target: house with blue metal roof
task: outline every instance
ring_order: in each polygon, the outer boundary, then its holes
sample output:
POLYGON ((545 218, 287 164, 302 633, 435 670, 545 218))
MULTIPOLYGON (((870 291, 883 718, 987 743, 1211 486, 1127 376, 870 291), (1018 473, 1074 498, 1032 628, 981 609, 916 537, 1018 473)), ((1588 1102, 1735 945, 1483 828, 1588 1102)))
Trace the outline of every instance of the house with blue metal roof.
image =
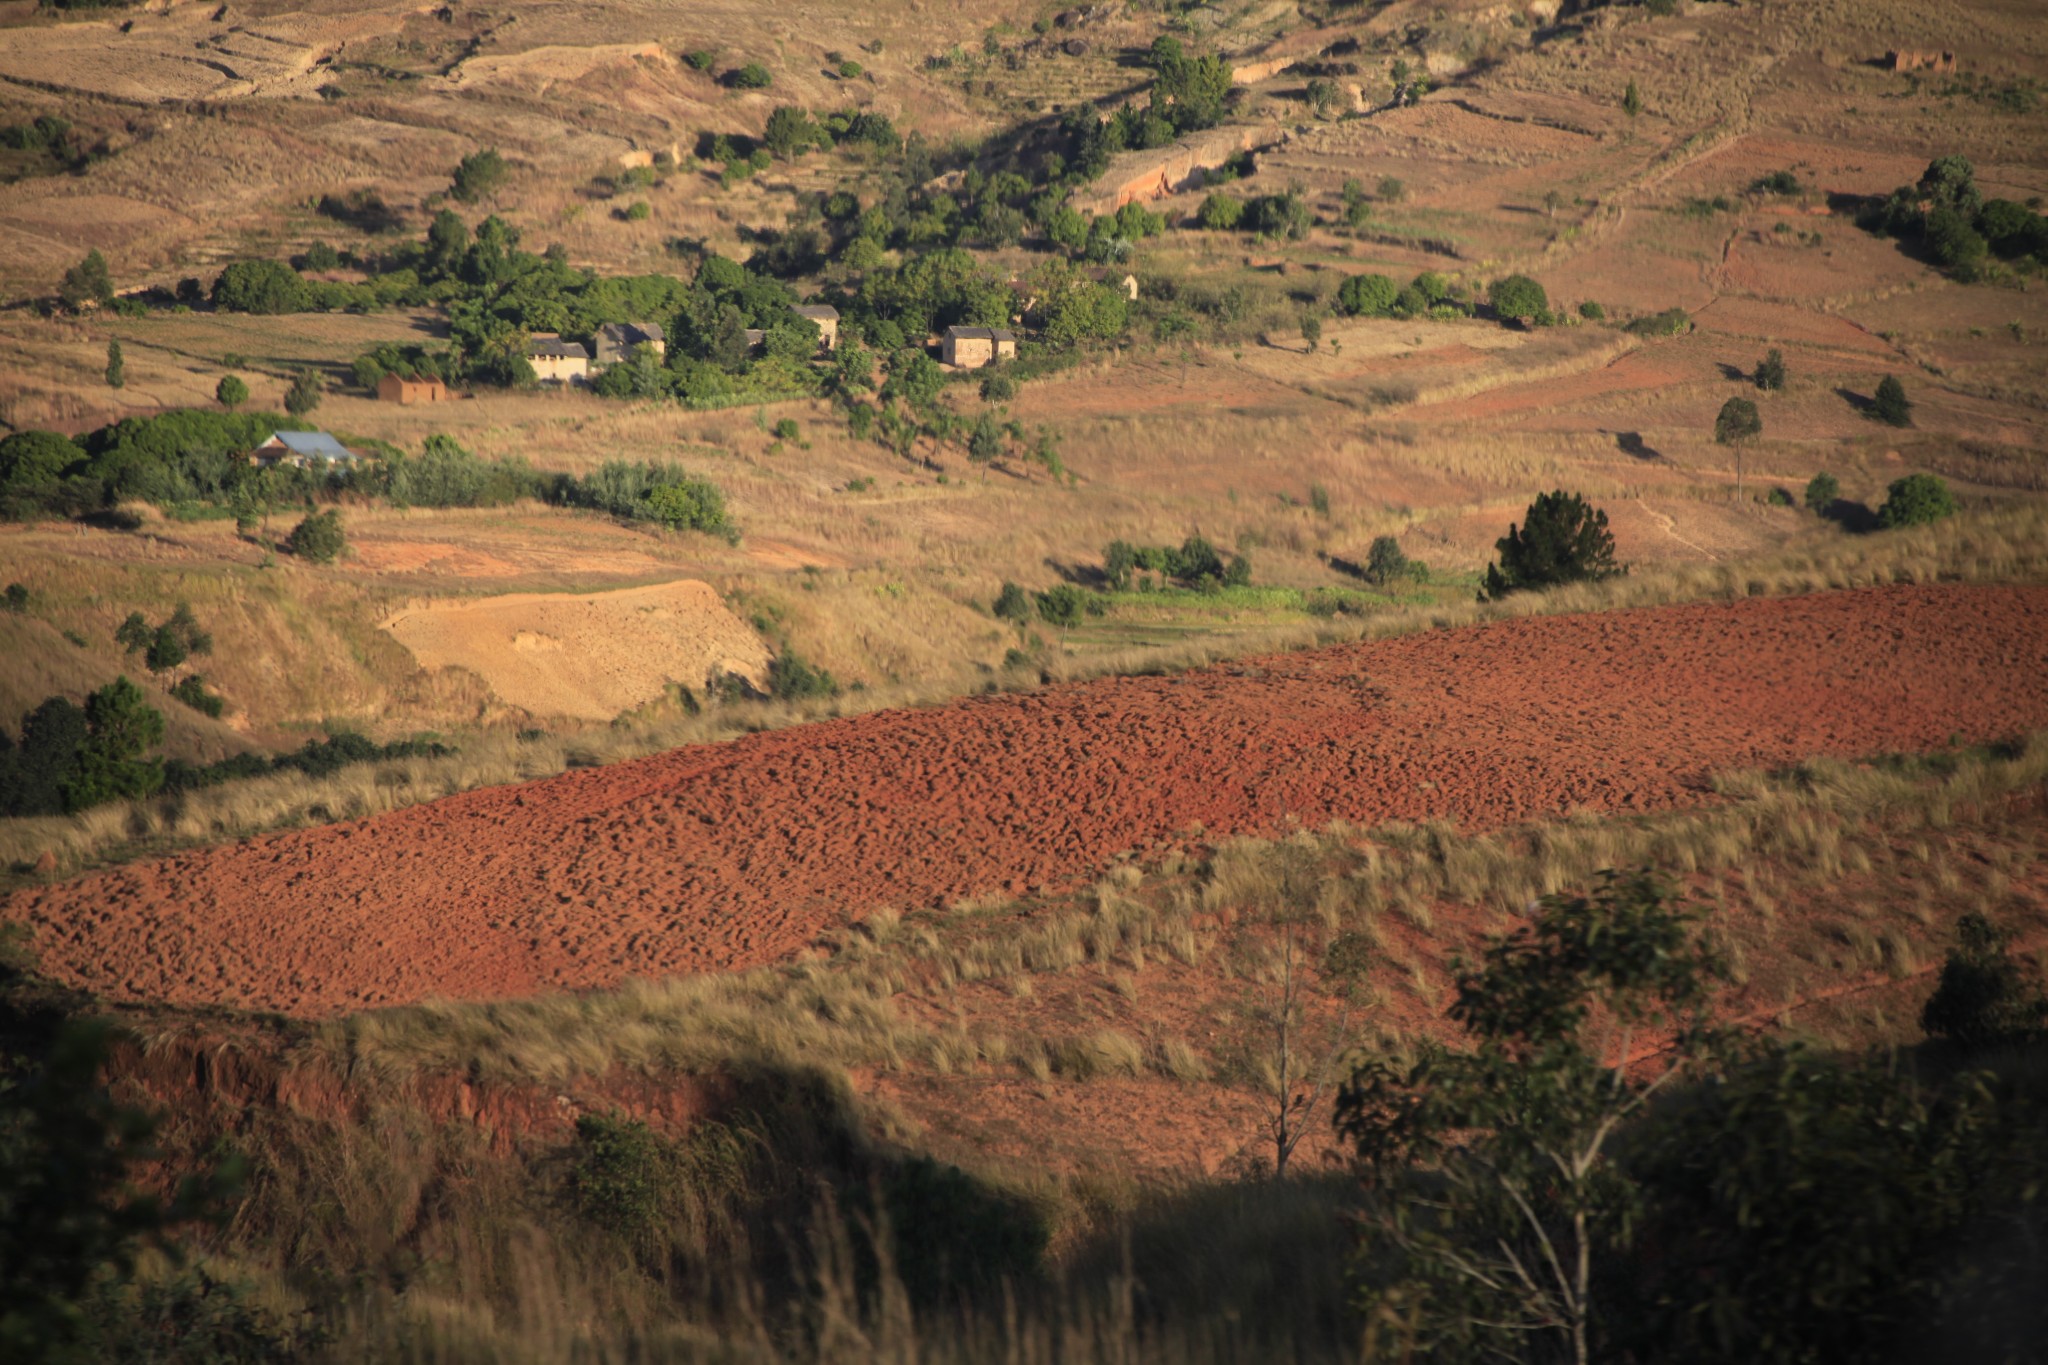
POLYGON ((342 445, 332 434, 323 431, 307 432, 280 431, 273 434, 251 452, 251 463, 264 467, 286 464, 304 468, 315 465, 330 466, 356 463, 363 457, 342 445))

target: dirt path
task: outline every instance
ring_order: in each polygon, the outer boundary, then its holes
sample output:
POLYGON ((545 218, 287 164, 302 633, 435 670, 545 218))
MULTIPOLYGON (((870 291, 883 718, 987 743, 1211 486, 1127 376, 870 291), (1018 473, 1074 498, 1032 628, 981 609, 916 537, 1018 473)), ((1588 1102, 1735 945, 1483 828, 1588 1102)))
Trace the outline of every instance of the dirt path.
POLYGON ((1699 801, 1714 770, 1988 739, 2048 726, 2048 587, 1906 587, 1522 621, 1244 661, 1173 677, 1121 678, 807 726, 518 786, 477 791, 364 822, 288 833, 116 869, 10 897, 0 915, 32 924, 45 969, 112 998, 246 1006, 310 1015, 432 997, 486 997, 776 961, 846 914, 1082 879, 1116 853, 1200 830, 1206 838, 1303 822, 1450 819, 1469 830, 1586 808, 1641 811, 1699 801))

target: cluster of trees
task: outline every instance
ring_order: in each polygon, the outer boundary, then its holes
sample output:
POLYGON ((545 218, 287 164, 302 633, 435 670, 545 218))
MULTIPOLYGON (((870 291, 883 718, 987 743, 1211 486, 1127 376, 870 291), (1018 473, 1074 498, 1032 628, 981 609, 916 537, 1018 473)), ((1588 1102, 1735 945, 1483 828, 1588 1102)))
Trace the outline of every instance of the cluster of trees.
POLYGON ((1339 288, 1336 301, 1339 311, 1351 316, 1408 318, 1425 315, 1448 316, 1469 315, 1471 308, 1469 301, 1462 298, 1447 279, 1437 272, 1426 271, 1419 274, 1405 287, 1384 274, 1366 273, 1348 277, 1339 288))
POLYGON ((176 669, 192 657, 211 655, 213 642, 211 634, 200 626, 188 603, 179 602, 170 617, 153 627, 141 612, 131 612, 116 629, 114 638, 129 655, 142 654, 151 673, 162 674, 176 669))
POLYGON ((1126 591, 1134 585, 1147 588, 1151 583, 1134 576, 1145 572, 1187 586, 1247 586, 1251 581, 1251 565, 1248 555, 1223 556, 1206 538, 1192 533, 1178 546, 1137 545, 1119 539, 1108 543, 1103 552, 1103 573, 1108 586, 1115 591, 1126 591))
POLYGON ((1193 55, 1172 35, 1161 35, 1152 44, 1144 59, 1155 75, 1147 104, 1125 104, 1106 124, 1097 119, 1093 107, 1083 103, 1065 122, 1072 162, 1082 178, 1090 181, 1101 174, 1111 156, 1126 150, 1154 148, 1167 145, 1183 134, 1216 125, 1223 119, 1232 87, 1230 69, 1218 53, 1193 55))
POLYGON ((1974 180, 1974 169, 1968 158, 1954 155, 1933 160, 1915 185, 1900 187, 1884 198, 1867 203, 1857 221, 1867 230, 1887 234, 1913 243, 1932 260, 1966 278, 1975 278, 1991 255, 2009 261, 2048 265, 2048 219, 2028 205, 2004 199, 1987 199, 1974 180))
POLYGON ((1315 224, 1313 215, 1299 191, 1290 189, 1282 192, 1246 198, 1219 191, 1209 194, 1197 210, 1197 222, 1205 229, 1224 231, 1244 231, 1271 239, 1302 240, 1315 224))
MULTIPOLYGON (((0 516, 16 519, 79 514, 133 499, 164 506, 199 503, 230 507, 245 531, 278 508, 348 497, 383 500, 405 507, 493 507, 528 498, 726 536, 736 535, 719 490, 670 464, 613 462, 584 478, 536 470, 522 460, 485 461, 444 435, 429 436, 418 455, 384 446, 381 458, 330 467, 253 466, 241 455, 276 430, 293 430, 297 424, 269 415, 176 410, 155 417, 125 419, 74 441, 56 433, 29 430, 0 439, 0 516)), ((292 533, 287 548, 314 562, 327 562, 340 553, 344 543, 338 511, 311 514, 292 533)))
POLYGON ((323 778, 354 764, 420 757, 443 757, 455 753, 455 748, 433 739, 415 738, 380 744, 354 732, 342 731, 320 740, 309 740, 298 750, 272 755, 243 753, 201 766, 176 758, 163 762, 162 792, 173 793, 216 786, 227 782, 287 772, 298 772, 314 778, 323 778))
POLYGON ((1461 1047, 1427 1046, 1415 1059, 1376 1059, 1358 1070, 1338 1100, 1338 1126, 1359 1154, 1366 1198, 1358 1286, 1372 1351, 1458 1360, 1708 1360, 2021 1359, 2012 1349, 2047 1332, 2025 1248, 2048 1228, 2040 1193, 2048 1168, 2043 1115, 2020 1086, 1971 1065, 1984 1048, 2038 1047, 2048 1008, 1988 921, 1969 916, 1922 1016, 1923 1029, 1950 1051, 1920 1064, 1842 1059, 1721 1025, 1712 1007, 1729 969, 1704 913, 1649 871, 1606 876, 1590 895, 1545 897, 1526 926, 1458 966, 1450 1015, 1465 1033, 1461 1047))
POLYGON ((153 795, 164 783, 162 762, 149 755, 164 739, 163 714, 147 704, 139 686, 121 676, 89 696, 83 707, 63 696, 50 697, 22 718, 17 738, 0 731, 0 815, 11 817, 64 814, 113 800, 153 795))

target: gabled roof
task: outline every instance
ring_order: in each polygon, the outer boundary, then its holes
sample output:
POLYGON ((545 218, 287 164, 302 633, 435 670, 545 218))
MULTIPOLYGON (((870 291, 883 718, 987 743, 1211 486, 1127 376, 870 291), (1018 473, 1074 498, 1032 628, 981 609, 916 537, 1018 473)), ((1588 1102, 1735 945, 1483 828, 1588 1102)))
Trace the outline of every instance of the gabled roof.
POLYGON ((628 323, 608 323, 598 327, 598 334, 603 338, 629 344, 656 341, 665 341, 665 334, 661 324, 652 322, 632 322, 628 323))
POLYGON ((557 338, 547 339, 535 337, 529 344, 527 351, 528 356, 573 359, 589 359, 589 353, 580 343, 564 341, 557 338))
POLYGON ((279 431, 262 444, 266 447, 280 447, 302 457, 315 457, 331 460, 356 458, 356 454, 344 446, 332 435, 324 431, 306 432, 279 431))
POLYGON ((1015 341, 1015 334, 1007 329, 976 326, 956 326, 947 328, 946 337, 956 340, 976 339, 994 341, 1015 341))
POLYGON ((798 316, 813 320, 828 320, 835 321, 840 317, 835 307, 827 305, 798 305, 791 310, 798 316))

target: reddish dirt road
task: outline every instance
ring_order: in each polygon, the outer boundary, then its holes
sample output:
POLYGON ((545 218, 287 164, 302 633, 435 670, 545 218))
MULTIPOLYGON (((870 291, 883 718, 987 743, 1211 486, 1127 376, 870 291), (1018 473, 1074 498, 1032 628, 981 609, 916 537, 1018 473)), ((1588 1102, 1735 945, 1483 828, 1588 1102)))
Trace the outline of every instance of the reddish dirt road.
POLYGON ((111 998, 257 1007, 310 1016, 431 997, 480 998, 773 961, 797 951, 846 914, 1086 877, 1112 856, 1199 826, 1211 837, 1301 822, 1449 819, 1471 829, 1588 808, 1651 809, 1703 800, 1710 772, 1824 754, 1857 755, 2003 737, 2048 725, 2048 587, 1907 587, 1533 620, 1243 661, 1174 677, 1122 678, 801 727, 517 786, 482 790, 358 823, 276 835, 110 870, 9 898, 0 916, 30 923, 46 970, 111 998))

